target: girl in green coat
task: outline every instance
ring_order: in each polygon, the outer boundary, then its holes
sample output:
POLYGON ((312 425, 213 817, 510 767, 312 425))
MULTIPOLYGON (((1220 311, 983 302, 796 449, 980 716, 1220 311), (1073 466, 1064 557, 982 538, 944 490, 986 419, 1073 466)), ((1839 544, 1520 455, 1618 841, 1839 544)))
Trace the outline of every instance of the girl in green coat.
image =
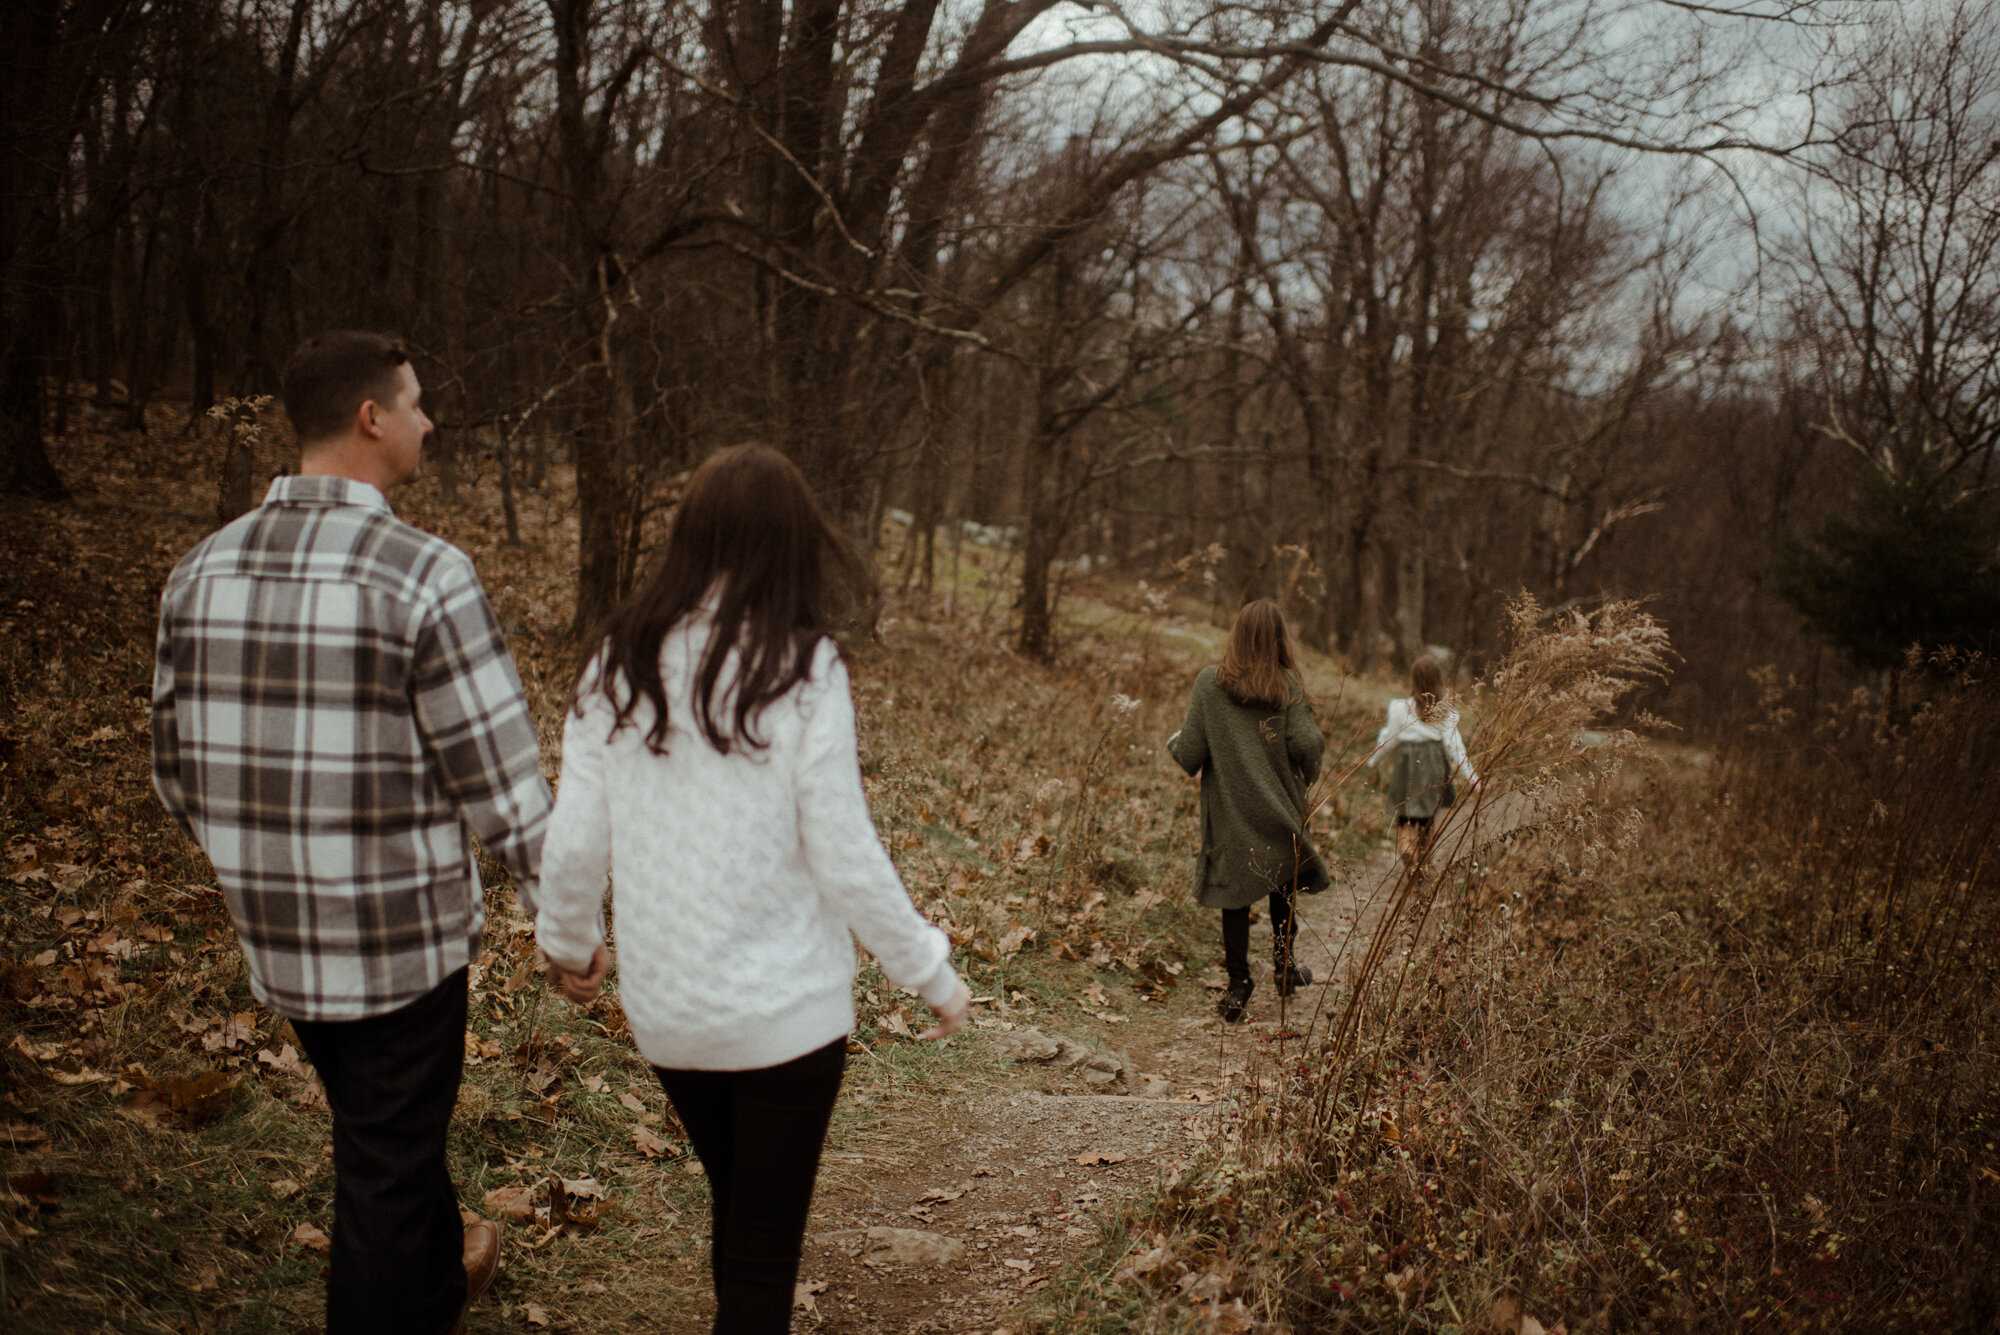
POLYGON ((1240 1020, 1254 988, 1248 961, 1249 909, 1260 898, 1268 898, 1273 931, 1274 979, 1281 998, 1312 981, 1311 973, 1294 962, 1294 898, 1299 889, 1315 893, 1327 887, 1328 875, 1305 830, 1306 790, 1318 776, 1324 740, 1313 719, 1282 613, 1274 602, 1257 599, 1239 611, 1221 663, 1197 674, 1185 724, 1167 743, 1175 760, 1200 782, 1203 839, 1196 877, 1198 903, 1222 910, 1225 967, 1230 984, 1217 1009, 1227 1022, 1240 1020))

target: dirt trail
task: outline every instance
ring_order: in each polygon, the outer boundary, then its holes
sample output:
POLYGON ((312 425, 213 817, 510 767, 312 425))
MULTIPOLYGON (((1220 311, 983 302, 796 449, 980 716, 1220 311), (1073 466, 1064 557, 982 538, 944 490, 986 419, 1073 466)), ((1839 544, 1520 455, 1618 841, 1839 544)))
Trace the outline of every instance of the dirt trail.
MULTIPOLYGON (((1196 1017, 1073 1027, 1059 1035, 1082 1049, 1118 1050, 1126 1065, 1116 1093, 1093 1093, 1076 1072, 1061 1072, 1073 1049, 1049 1063, 1018 1061, 1013 1086, 976 1099, 916 1162, 886 1162, 862 1187, 832 1192, 819 1200, 800 1280, 815 1292, 802 1301, 796 1328, 838 1335, 937 1335, 992 1331, 1097 1235, 1089 1216, 1172 1176, 1235 1112, 1229 1094, 1279 1040, 1324 1022, 1398 882, 1399 864, 1386 850, 1356 873, 1300 903, 1300 957, 1317 979, 1281 1009, 1268 971, 1268 926, 1252 933, 1258 986, 1243 1024, 1225 1025, 1213 1013, 1209 988, 1196 1017), (870 1233, 870 1229, 912 1230, 927 1237, 870 1233)), ((1510 797, 1485 810, 1464 847, 1471 850, 1520 825, 1530 815, 1527 802, 1510 797)), ((990 1018, 959 1041, 1013 1048, 1026 1027, 990 1018)))

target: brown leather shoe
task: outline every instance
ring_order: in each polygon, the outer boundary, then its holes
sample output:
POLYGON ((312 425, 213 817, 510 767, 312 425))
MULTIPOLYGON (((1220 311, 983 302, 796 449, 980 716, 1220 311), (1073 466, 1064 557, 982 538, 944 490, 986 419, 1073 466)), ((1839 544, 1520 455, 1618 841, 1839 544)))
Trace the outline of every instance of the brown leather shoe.
POLYGON ((492 1285, 500 1264, 502 1229, 499 1222, 481 1219, 467 1226, 464 1233, 463 1262, 467 1277, 467 1296, 458 1318, 446 1335, 464 1335, 470 1305, 492 1285))

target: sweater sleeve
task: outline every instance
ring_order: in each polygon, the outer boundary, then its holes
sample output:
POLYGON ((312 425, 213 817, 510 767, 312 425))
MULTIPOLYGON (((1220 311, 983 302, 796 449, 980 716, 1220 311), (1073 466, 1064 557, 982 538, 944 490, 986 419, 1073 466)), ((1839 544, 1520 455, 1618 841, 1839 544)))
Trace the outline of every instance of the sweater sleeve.
POLYGON ((942 1005, 953 997, 960 981, 950 964, 950 938, 917 913, 874 828, 861 782, 855 717, 848 672, 831 640, 821 643, 802 704, 805 717, 796 776, 799 829, 804 855, 821 895, 897 984, 916 990, 930 1005, 942 1005))
POLYGON ((1206 712, 1204 708, 1202 680, 1198 675, 1184 724, 1168 741, 1169 752, 1189 775, 1199 775, 1210 759, 1205 729, 1206 712))
POLYGON ((1408 720, 1405 716, 1406 701, 1393 698, 1388 705, 1386 722, 1378 733, 1375 750, 1371 754, 1367 762, 1371 768, 1394 753, 1399 741, 1402 729, 1408 720))
POLYGON ((580 690, 583 712, 571 709, 565 719, 559 784, 542 851, 541 893, 537 923, 537 943, 560 967, 579 972, 586 970, 596 949, 604 940, 602 905, 610 870, 610 823, 605 784, 605 758, 613 718, 602 693, 586 687, 580 690))
POLYGON ((1458 727, 1458 715, 1454 712, 1448 716, 1444 730, 1444 743, 1452 774, 1462 772, 1467 783, 1478 783, 1478 777, 1469 760, 1465 746, 1458 727))

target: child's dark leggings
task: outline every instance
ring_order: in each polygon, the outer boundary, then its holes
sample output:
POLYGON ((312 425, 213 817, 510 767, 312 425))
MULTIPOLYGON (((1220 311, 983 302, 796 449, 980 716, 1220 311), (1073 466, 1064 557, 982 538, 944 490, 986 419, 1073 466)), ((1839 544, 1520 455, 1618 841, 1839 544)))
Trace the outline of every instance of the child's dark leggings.
MULTIPOLYGON (((1232 981, 1249 979, 1248 944, 1250 921, 1250 908, 1221 910, 1226 973, 1232 981)), ((1273 950, 1274 968, 1280 973, 1291 964, 1297 928, 1293 912, 1294 889, 1289 888, 1270 893, 1268 900, 1273 933, 1273 950)))
POLYGON ((743 1071, 655 1070, 706 1172, 712 1193, 711 1266, 716 1296, 715 1335, 783 1335, 789 1328, 796 1278, 821 1149, 844 1070, 847 1042, 845 1036, 818 1050, 774 1067, 743 1071))

